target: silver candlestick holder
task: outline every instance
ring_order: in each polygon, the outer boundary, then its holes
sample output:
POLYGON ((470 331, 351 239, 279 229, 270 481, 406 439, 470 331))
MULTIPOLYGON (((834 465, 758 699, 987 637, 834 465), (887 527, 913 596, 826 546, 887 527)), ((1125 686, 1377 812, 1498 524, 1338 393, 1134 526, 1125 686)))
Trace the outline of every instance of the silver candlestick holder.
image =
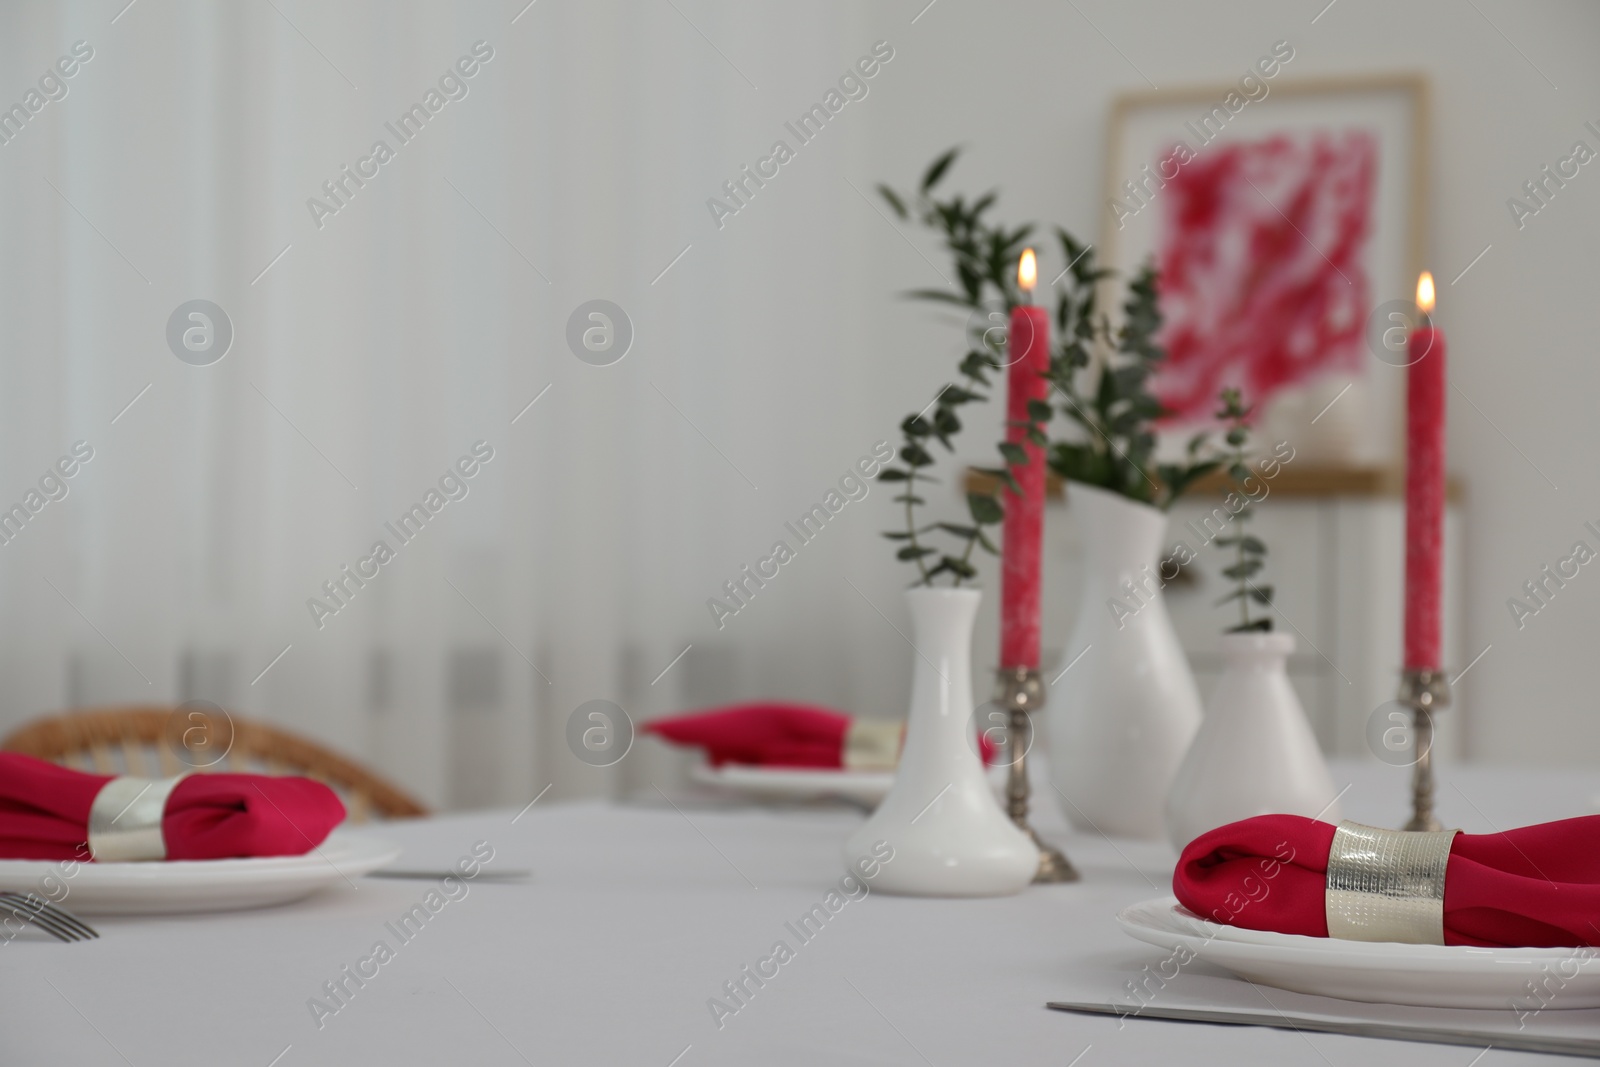
POLYGON ((1435 781, 1432 757, 1433 737, 1433 714, 1450 704, 1449 684, 1443 671, 1408 669, 1403 674, 1398 700, 1411 709, 1413 722, 1414 754, 1412 789, 1412 817, 1402 829, 1413 831, 1438 831, 1444 829, 1434 814, 1435 781))
POLYGON ((1039 864, 1033 883, 1062 883, 1079 881, 1080 875, 1061 851, 1042 841, 1028 822, 1031 788, 1027 772, 1026 759, 1032 736, 1031 714, 1044 705, 1044 688, 1039 671, 1026 668, 1007 668, 999 670, 997 701, 1007 714, 1008 756, 1010 760, 1006 791, 1008 816, 1034 843, 1039 851, 1039 864))

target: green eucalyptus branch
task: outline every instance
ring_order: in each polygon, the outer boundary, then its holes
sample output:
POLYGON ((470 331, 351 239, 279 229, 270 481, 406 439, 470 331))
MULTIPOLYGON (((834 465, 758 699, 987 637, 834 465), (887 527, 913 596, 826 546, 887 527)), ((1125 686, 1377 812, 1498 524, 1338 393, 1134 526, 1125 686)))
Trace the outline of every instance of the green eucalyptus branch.
MULTIPOLYGON (((1270 632, 1274 628, 1271 614, 1252 619, 1250 608, 1253 603, 1266 607, 1270 606, 1274 591, 1271 585, 1259 585, 1253 579, 1263 570, 1268 550, 1264 542, 1246 532, 1246 524, 1252 514, 1252 505, 1246 503, 1235 513, 1236 533, 1214 539, 1218 546, 1235 548, 1235 562, 1223 570, 1223 575, 1236 583, 1235 589, 1217 601, 1218 606, 1238 600, 1241 621, 1226 632, 1270 632)), ((1222 391, 1220 399, 1222 406, 1216 417, 1228 427, 1224 438, 1229 450, 1226 455, 1228 473, 1243 494, 1252 475, 1248 466, 1249 420, 1253 410, 1243 404, 1239 390, 1230 388, 1222 391)))
POLYGON ((934 190, 959 157, 960 148, 952 148, 936 159, 926 171, 914 196, 906 196, 883 184, 878 185, 879 194, 901 220, 918 222, 939 234, 954 263, 958 291, 939 289, 912 290, 904 294, 911 298, 966 308, 983 314, 969 328, 971 347, 999 357, 1000 347, 993 339, 992 316, 1006 313, 1023 301, 1016 275, 1017 261, 1034 227, 1029 223, 1014 229, 988 221, 987 214, 996 202, 997 193, 991 190, 970 201, 959 192, 941 200, 934 190))
POLYGON ((1167 355, 1156 339, 1162 323, 1155 268, 1146 264, 1129 283, 1122 327, 1113 332, 1105 315, 1096 306, 1098 287, 1114 272, 1096 267, 1094 250, 1058 228, 1057 234, 1069 264, 1065 285, 1057 287, 1056 333, 1051 365, 1051 382, 1062 398, 1062 411, 1078 430, 1071 439, 1055 442, 1050 451, 1050 464, 1062 477, 1111 490, 1125 497, 1167 510, 1193 483, 1219 467, 1218 461, 1202 455, 1210 435, 1203 431, 1189 440, 1182 463, 1161 463, 1156 460, 1157 438, 1155 423, 1169 412, 1149 390, 1149 380, 1167 355), (1092 358, 1096 346, 1109 352, 1103 361, 1092 358))
MULTIPOLYGON (((888 467, 879 474, 879 480, 904 483, 904 491, 893 499, 905 505, 904 528, 885 532, 886 539, 903 542, 896 559, 916 563, 920 585, 932 585, 941 574, 950 574, 953 588, 978 574, 972 557, 976 547, 996 556, 999 550, 984 529, 1002 523, 1005 509, 998 493, 967 492, 968 523, 938 521, 919 526, 915 509, 928 503, 918 492, 918 483, 937 483, 928 470, 936 463, 930 445, 935 439, 953 454, 952 437, 963 427, 957 409, 971 402, 986 402, 991 394, 990 375, 1006 365, 1004 342, 997 341, 998 325, 1022 300, 1015 266, 1033 226, 1010 229, 986 218, 997 197, 992 191, 969 202, 961 193, 940 200, 935 189, 959 156, 959 149, 952 148, 929 165, 914 196, 905 196, 882 184, 877 190, 901 220, 913 220, 938 232, 952 258, 960 290, 915 290, 907 297, 969 309, 968 351, 959 365, 964 384, 948 383, 935 398, 931 419, 926 409, 903 420, 900 465, 888 467), (956 539, 956 547, 945 552, 924 540, 936 532, 956 539)), ((1029 462, 1023 446, 1004 441, 998 447, 1003 464, 980 470, 1020 494, 1012 468, 1029 462)), ((1053 413, 1049 403, 1031 402, 1024 435, 1043 449, 1049 444, 1042 428, 1053 413)))
MULTIPOLYGON (((954 452, 953 436, 963 428, 957 409, 969 403, 988 401, 989 373, 997 367, 993 362, 968 359, 961 366, 966 385, 951 383, 941 389, 932 406, 932 417, 925 411, 907 416, 900 425, 904 441, 898 453, 899 466, 888 466, 877 475, 880 481, 903 483, 903 492, 892 499, 905 505, 903 529, 884 532, 886 538, 904 543, 895 554, 898 560, 915 562, 919 575, 918 585, 932 586, 940 574, 952 575, 951 587, 959 587, 963 580, 975 578, 978 571, 970 559, 976 545, 993 555, 999 550, 983 529, 1003 521, 1004 507, 993 494, 970 492, 966 495, 970 523, 963 524, 941 521, 918 525, 915 508, 928 504, 918 493, 918 483, 937 484, 938 480, 927 471, 937 463, 929 445, 937 440, 947 452, 954 452), (935 532, 956 538, 956 547, 944 552, 923 539, 935 532), (929 557, 937 557, 930 568, 929 557)), ((1008 470, 1003 473, 1008 484, 1016 485, 1008 470)))

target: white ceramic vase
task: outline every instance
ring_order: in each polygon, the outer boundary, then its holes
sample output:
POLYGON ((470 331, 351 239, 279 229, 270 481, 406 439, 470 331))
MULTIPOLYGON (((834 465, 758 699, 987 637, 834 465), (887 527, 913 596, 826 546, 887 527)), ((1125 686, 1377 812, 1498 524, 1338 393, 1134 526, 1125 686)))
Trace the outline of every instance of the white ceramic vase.
POLYGON ((1201 721, 1201 704, 1191 669, 1174 630, 1160 588, 1160 559, 1168 519, 1160 510, 1097 487, 1070 482, 1066 496, 1082 530, 1086 547, 1085 576, 1078 618, 1065 650, 1071 666, 1049 688, 1049 749, 1052 781, 1064 798, 1063 812, 1078 829, 1110 835, 1159 840, 1164 832, 1163 807, 1176 771, 1201 721))
POLYGON ((912 895, 977 897, 1015 894, 1029 884, 1040 862, 1037 847, 1004 813, 988 782, 975 745, 970 657, 972 631, 981 594, 978 590, 916 587, 906 592, 914 645, 912 694, 905 741, 893 785, 875 812, 844 844, 844 860, 849 867, 876 853, 877 842, 884 842, 894 851, 869 884, 874 891, 912 895))
POLYGON ((1228 634, 1223 638, 1224 671, 1208 704, 1203 723, 1179 769, 1166 804, 1166 821, 1169 838, 1179 850, 1205 831, 1260 814, 1295 814, 1337 822, 1340 817, 1332 777, 1311 727, 1286 674, 1286 660, 1296 646, 1292 635, 1277 633, 1228 634))

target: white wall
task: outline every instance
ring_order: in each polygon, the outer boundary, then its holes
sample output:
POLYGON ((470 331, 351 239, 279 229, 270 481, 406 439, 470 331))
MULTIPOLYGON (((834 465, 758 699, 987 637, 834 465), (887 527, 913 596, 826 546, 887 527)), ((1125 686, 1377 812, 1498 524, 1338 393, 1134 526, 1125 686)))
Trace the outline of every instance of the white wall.
POLYGON ((112 21, 119 3, 32 4, 0 11, 0 103, 13 100, 79 38, 97 55, 12 144, 0 146, 0 500, 16 499, 72 440, 92 440, 97 458, 0 556, 0 722, 17 722, 70 701, 212 699, 316 733, 387 768, 438 803, 516 799, 555 780, 563 793, 602 792, 668 771, 658 752, 600 772, 569 757, 561 733, 570 710, 591 697, 617 700, 637 717, 720 699, 774 694, 891 715, 903 708, 909 657, 887 541, 888 492, 851 505, 742 613, 717 630, 704 603, 949 376, 959 334, 894 293, 939 281, 927 262, 858 195, 881 179, 905 186, 946 145, 970 146, 955 179, 974 189, 1003 184, 1007 212, 1096 232, 1106 102, 1150 76, 1163 86, 1230 79, 1280 37, 1295 43, 1294 76, 1421 68, 1434 78, 1436 151, 1431 261, 1447 280, 1491 241, 1492 252, 1442 298, 1458 382, 1494 423, 1457 402, 1450 436, 1454 467, 1469 485, 1468 647, 1495 646, 1463 681, 1476 711, 1468 745, 1480 758, 1592 760, 1599 737, 1583 640, 1600 605, 1582 577, 1519 634, 1503 602, 1600 514, 1592 472, 1589 302, 1599 194, 1588 171, 1519 234, 1503 202, 1599 117, 1593 6, 1477 3, 1560 88, 1554 89, 1469 5, 1338 2, 1311 25, 1319 5, 909 2, 758 7, 696 0, 606 4, 519 3, 215 5, 143 0, 112 21), (370 591, 317 631, 303 603, 477 437, 494 441, 498 459, 370 591), (315 229, 303 202, 480 37, 497 57, 347 210, 315 229), (896 50, 869 90, 719 231, 704 203, 880 39, 896 50), (168 352, 161 332, 173 307, 198 295, 224 305, 238 329, 234 350, 213 368, 190 368, 168 352), (562 339, 569 311, 596 296, 627 307, 638 334, 628 358, 607 369, 580 364, 562 339), (552 391, 513 427, 511 417, 547 383, 552 391), (257 685, 250 680, 287 644, 294 647, 257 685), (655 685, 650 681, 690 642, 694 649, 655 685), (109 420, 148 383, 152 390, 113 425, 109 420))

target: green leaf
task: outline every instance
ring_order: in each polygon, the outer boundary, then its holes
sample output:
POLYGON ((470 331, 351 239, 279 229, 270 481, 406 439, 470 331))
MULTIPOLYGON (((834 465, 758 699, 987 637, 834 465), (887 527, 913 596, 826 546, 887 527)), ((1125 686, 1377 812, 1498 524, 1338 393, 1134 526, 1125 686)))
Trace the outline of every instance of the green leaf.
POLYGON ((1219 461, 1207 461, 1193 464, 1186 467, 1177 465, 1160 465, 1156 473, 1168 491, 1164 507, 1169 507, 1185 493, 1192 484, 1208 475, 1220 466, 1219 461))
MULTIPOLYGON (((1020 245, 1032 234, 1034 227, 1031 222, 1020 226, 1008 236, 1004 238, 1004 248, 1009 253, 1020 245)), ((1016 257, 1008 255, 1007 259, 1016 257)))
POLYGON ((966 308, 979 306, 970 299, 963 295, 942 290, 927 289, 905 291, 902 296, 908 299, 919 299, 947 303, 966 308))
POLYGON ((975 306, 980 303, 983 284, 983 275, 966 263, 957 263, 957 270, 963 289, 969 301, 975 306))
POLYGON ((1143 389, 1149 370, 1138 362, 1114 368, 1110 373, 1115 394, 1120 398, 1135 398, 1143 389))
POLYGON ((954 536, 969 540, 974 539, 980 534, 977 527, 944 522, 934 524, 940 529, 954 536))
MULTIPOLYGON (((1016 485, 1015 480, 1009 467, 976 467, 972 469, 978 473, 998 480, 1009 485, 1016 485)), ((1020 491, 1020 486, 1017 491, 1020 491)))
POLYGON ((949 150, 934 161, 925 173, 920 188, 925 192, 931 190, 943 176, 957 157, 960 151, 959 147, 949 150))
POLYGON ((1260 560, 1250 559, 1232 565, 1226 568, 1222 572, 1225 577, 1231 580, 1238 580, 1245 579, 1259 572, 1263 566, 1260 560))
POLYGON ((1028 419, 1036 423, 1045 423, 1050 421, 1053 415, 1053 408, 1048 401, 1037 399, 1028 399, 1027 404, 1027 411, 1028 419))
POLYGON ((1087 445, 1060 442, 1055 445, 1050 455, 1050 467, 1064 478, 1102 487, 1109 487, 1110 479, 1109 461, 1106 457, 1087 445))
POLYGON ((977 575, 977 570, 971 563, 958 557, 944 556, 939 565, 941 569, 949 570, 962 578, 970 579, 977 575))
POLYGON ((915 443, 908 443, 901 450, 900 457, 905 463, 914 468, 928 466, 934 463, 933 457, 920 445, 915 443))
POLYGON ((1167 414, 1167 409, 1155 397, 1147 395, 1141 395, 1132 398, 1130 402, 1130 411, 1146 421, 1156 420, 1167 414))
POLYGON ((967 500, 970 513, 975 521, 981 525, 988 525, 997 523, 1002 521, 1004 517, 1004 508, 994 497, 979 493, 967 493, 967 500))
POLYGON ((1103 373, 1100 376, 1094 400, 1095 407, 1102 412, 1109 410, 1118 397, 1115 388, 1112 375, 1103 373))
POLYGON ((898 560, 905 561, 917 559, 930 554, 936 554, 937 550, 932 547, 907 545, 899 549, 895 555, 898 560))
POLYGON ((1230 633, 1253 632, 1271 632, 1273 628, 1273 621, 1271 617, 1266 617, 1231 627, 1226 632, 1230 633))
POLYGON ((886 184, 879 184, 876 191, 885 199, 900 219, 904 220, 908 218, 908 211, 898 194, 886 184))
POLYGON ((1270 585, 1264 586, 1251 585, 1249 588, 1250 596, 1258 603, 1264 605, 1270 605, 1274 594, 1274 587, 1270 585))
POLYGON ((1070 233, 1063 228, 1057 226, 1056 233, 1063 247, 1064 252, 1069 262, 1080 257, 1084 250, 1083 248, 1070 233))
POLYGON ((877 476, 876 480, 883 482, 894 482, 909 481, 909 475, 905 472, 894 468, 884 468, 877 476))
POLYGON ((1086 415, 1078 404, 1075 403, 1062 408, 1063 413, 1071 420, 1092 433, 1095 429, 1095 425, 1086 415))
POLYGON ((910 494, 901 494, 892 498, 894 502, 901 503, 908 503, 916 505, 922 505, 926 504, 926 500, 918 496, 910 494))
POLYGON ((1023 446, 1012 442, 1003 442, 998 445, 998 449, 1007 463, 1013 466, 1026 466, 1028 462, 1028 455, 1023 446))
POLYGON ((987 371, 993 367, 990 358, 981 352, 974 351, 968 353, 959 366, 962 375, 986 385, 988 384, 987 371))
POLYGON ((919 438, 928 436, 933 433, 933 428, 919 415, 910 415, 900 425, 903 434, 911 438, 919 438))
POLYGON ((1073 303, 1070 293, 1064 289, 1058 292, 1057 305, 1055 315, 1055 320, 1058 334, 1065 335, 1071 333, 1071 319, 1073 307, 1073 303))

